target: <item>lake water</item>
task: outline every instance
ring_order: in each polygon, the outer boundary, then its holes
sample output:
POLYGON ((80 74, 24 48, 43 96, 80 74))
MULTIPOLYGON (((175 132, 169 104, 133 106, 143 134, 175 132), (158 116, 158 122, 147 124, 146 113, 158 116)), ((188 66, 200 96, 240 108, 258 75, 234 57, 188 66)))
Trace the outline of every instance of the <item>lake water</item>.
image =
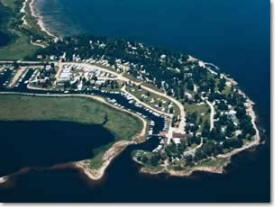
POLYGON ((172 0, 168 1, 162 0, 86 0, 36 0, 36 6, 39 12, 44 18, 46 25, 51 30, 59 34, 66 35, 82 33, 87 33, 115 38, 126 38, 132 40, 144 42, 155 46, 168 48, 168 49, 186 52, 203 60, 208 62, 212 62, 221 68, 221 70, 230 74, 239 82, 241 86, 253 99, 257 101, 257 106, 267 108, 262 113, 269 121, 270 63, 270 23, 269 0, 233 0, 229 1, 223 0, 172 0))
POLYGON ((1 145, 3 147, 0 152, 0 163, 1 167, 0 172, 0 177, 17 171, 25 167, 34 167, 51 166, 56 164, 82 160, 90 158, 94 155, 91 150, 115 141, 113 135, 101 125, 86 125, 68 122, 48 121, 18 121, 16 122, 0 122, 1 140, 1 145))
POLYGON ((131 160, 130 154, 134 149, 147 147, 151 148, 151 141, 139 146, 131 146, 116 159, 107 170, 105 178, 100 183, 89 181, 78 170, 70 169, 32 170, 27 173, 16 176, 12 179, 12 186, 0 189, 0 201, 71 202, 268 202, 270 198, 270 80, 270 54, 269 1, 265 0, 172 0, 168 1, 160 0, 77 0, 37 0, 36 5, 39 11, 44 17, 46 24, 51 30, 61 34, 68 34, 87 33, 115 38, 126 38, 147 43, 156 46, 189 53, 203 60, 214 63, 239 82, 240 86, 254 101, 260 127, 266 130, 266 144, 259 147, 256 152, 244 152, 234 157, 232 163, 227 169, 227 174, 219 175, 204 173, 197 173, 193 176, 186 178, 175 178, 164 175, 152 176, 140 174, 138 165, 131 160))

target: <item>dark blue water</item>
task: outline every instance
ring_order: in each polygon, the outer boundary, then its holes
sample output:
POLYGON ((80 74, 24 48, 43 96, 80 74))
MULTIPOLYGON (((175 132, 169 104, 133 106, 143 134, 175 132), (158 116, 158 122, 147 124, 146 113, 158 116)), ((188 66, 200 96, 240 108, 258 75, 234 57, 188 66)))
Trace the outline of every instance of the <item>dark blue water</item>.
POLYGON ((152 148, 152 140, 140 146, 131 146, 116 159, 108 169, 104 180, 99 183, 86 180, 85 176, 76 170, 62 169, 47 170, 41 171, 36 170, 14 177, 12 181, 14 187, 0 188, 0 194, 5 201, 68 202, 224 202, 268 202, 270 198, 270 131, 270 53, 269 0, 172 0, 168 1, 160 0, 77 0, 39 0, 37 6, 45 17, 46 24, 53 30, 61 34, 89 33, 116 38, 126 38, 173 50, 184 51, 209 62, 213 62, 239 82, 241 87, 254 101, 260 127, 266 130, 265 143, 253 152, 244 152, 234 157, 232 163, 227 169, 227 173, 222 175, 203 173, 198 173, 188 178, 175 178, 164 175, 158 176, 143 175, 138 172, 138 166, 129 158, 132 150, 140 148, 152 148))
POLYGON ((57 164, 88 159, 94 156, 92 150, 109 143, 114 142, 114 136, 101 125, 86 125, 69 122, 47 121, 21 121, 13 122, 0 122, 1 140, 0 163, 1 167, 0 172, 0 177, 13 173, 26 167, 34 167, 51 166, 57 164))
POLYGON ((266 108, 258 112, 264 117, 266 123, 266 127, 269 127, 269 121, 270 65, 270 4, 268 0, 174 0, 167 1, 163 0, 77 0, 79 1, 71 0, 38 0, 36 4, 37 8, 44 17, 47 26, 52 30, 60 34, 66 35, 80 33, 85 33, 116 38, 125 38, 150 44, 155 46, 168 48, 168 49, 186 52, 205 61, 212 62, 221 68, 221 70, 230 74, 239 82, 241 86, 250 97, 257 102, 257 108, 266 108))

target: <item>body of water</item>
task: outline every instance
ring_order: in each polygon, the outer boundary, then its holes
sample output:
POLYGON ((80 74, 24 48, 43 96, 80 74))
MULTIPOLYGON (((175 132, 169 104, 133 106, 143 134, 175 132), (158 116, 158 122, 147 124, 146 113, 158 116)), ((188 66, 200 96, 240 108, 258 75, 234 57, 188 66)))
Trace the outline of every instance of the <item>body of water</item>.
POLYGON ((86 125, 68 122, 48 121, 12 121, 8 122, 0 122, 1 140, 1 145, 6 147, 3 147, 0 152, 0 165, 2 166, 0 170, 0 177, 18 171, 25 167, 36 167, 51 166, 57 164, 87 159, 93 156, 92 150, 106 144, 113 142, 114 138, 111 133, 100 125, 86 125))
POLYGON ((156 143, 153 139, 141 145, 129 147, 116 159, 107 170, 106 175, 102 181, 98 182, 89 181, 83 174, 74 169, 35 170, 16 176, 12 178, 13 186, 0 188, 0 201, 71 202, 268 202, 270 198, 270 147, 269 143, 270 107, 270 11, 269 0, 172 0, 168 1, 157 0, 36 0, 36 7, 43 16, 47 27, 60 34, 72 34, 87 33, 115 38, 126 38, 132 40, 144 42, 151 45, 186 52, 205 61, 214 63, 239 82, 240 86, 256 104, 255 107, 260 127, 266 130, 266 142, 253 152, 244 152, 234 157, 232 163, 227 169, 227 173, 220 175, 205 173, 196 173, 192 176, 187 178, 176 178, 165 175, 151 176, 138 173, 139 166, 132 161, 130 154, 134 149, 145 148, 151 148, 156 143))
POLYGON ((229 1, 223 0, 173 0, 169 1, 161 0, 84 0, 37 0, 35 4, 38 12, 43 16, 47 27, 51 30, 61 35, 67 35, 87 33, 100 36, 105 36, 113 38, 124 38, 136 41, 140 41, 158 47, 162 47, 187 53, 199 58, 207 62, 212 62, 221 68, 221 70, 229 74, 240 83, 240 85, 249 96, 257 102, 257 107, 267 109, 259 111, 267 123, 265 127, 269 127, 268 119, 269 121, 270 65, 270 2, 267 0, 233 0, 229 1))

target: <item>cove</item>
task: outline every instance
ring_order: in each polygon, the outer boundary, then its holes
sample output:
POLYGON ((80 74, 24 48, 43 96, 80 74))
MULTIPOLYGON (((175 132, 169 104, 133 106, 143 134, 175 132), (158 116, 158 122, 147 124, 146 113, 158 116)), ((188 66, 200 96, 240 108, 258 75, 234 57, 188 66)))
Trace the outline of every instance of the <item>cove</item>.
POLYGON ((114 136, 101 125, 86 125, 73 122, 45 121, 0 121, 1 140, 0 161, 1 168, 0 169, 0 177, 19 170, 24 167, 34 167, 49 166, 57 164, 87 159, 94 156, 93 149, 105 145, 114 141, 114 136))

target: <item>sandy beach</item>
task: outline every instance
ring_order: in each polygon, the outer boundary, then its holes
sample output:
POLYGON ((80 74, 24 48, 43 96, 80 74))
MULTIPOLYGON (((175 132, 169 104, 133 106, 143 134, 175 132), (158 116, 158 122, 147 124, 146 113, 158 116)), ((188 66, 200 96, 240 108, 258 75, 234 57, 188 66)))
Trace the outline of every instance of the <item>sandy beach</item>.
POLYGON ((26 5, 28 0, 24 0, 22 8, 20 9, 20 13, 23 13, 22 20, 23 21, 23 25, 28 25, 28 24, 25 18, 26 9, 26 5))
POLYGON ((91 167, 88 160, 77 162, 75 164, 76 167, 82 169, 85 174, 88 177, 93 180, 98 180, 102 179, 107 168, 114 159, 115 158, 122 152, 126 149, 126 147, 130 145, 136 143, 133 141, 120 141, 113 144, 113 146, 108 150, 107 150, 103 156, 102 160, 103 162, 102 166, 100 168, 96 169, 91 168, 91 167))
POLYGON ((136 135, 135 135, 131 141, 127 141, 125 140, 119 141, 112 145, 112 147, 105 152, 102 158, 103 163, 101 167, 97 169, 93 169, 89 164, 89 160, 85 160, 78 162, 75 163, 75 166, 83 170, 83 171, 90 179, 95 180, 99 180, 103 177, 105 172, 107 168, 114 159, 121 153, 125 150, 127 146, 134 144, 140 143, 146 140, 145 139, 145 138, 147 126, 147 121, 143 118, 139 116, 132 112, 130 112, 124 109, 122 109, 113 105, 109 103, 104 99, 100 97, 93 97, 97 100, 102 102, 118 110, 122 111, 126 113, 129 113, 134 116, 138 118, 142 121, 143 125, 142 131, 136 135))
MULTIPOLYGON (((139 118, 143 123, 143 130, 130 141, 121 141, 114 143, 112 147, 105 152, 102 159, 103 163, 101 167, 97 169, 93 169, 89 164, 89 160, 85 160, 73 163, 76 167, 82 170, 89 178, 93 180, 97 180, 101 179, 104 175, 105 171, 112 161, 129 145, 144 141, 145 140, 140 139, 145 136, 147 123, 145 120, 134 113, 117 107, 112 105, 105 100, 101 97, 88 95, 80 95, 60 94, 56 95, 56 94, 52 96, 80 96, 89 98, 97 100, 112 107, 124 112, 129 113, 134 116, 139 118)), ((245 105, 247 113, 251 118, 253 126, 256 131, 253 141, 247 143, 240 148, 235 149, 232 151, 225 154, 221 154, 216 157, 219 158, 227 158, 229 162, 225 162, 222 166, 216 166, 212 167, 206 166, 196 166, 188 170, 179 171, 169 170, 165 168, 158 171, 159 172, 153 171, 148 170, 142 166, 140 171, 144 173, 154 174, 165 173, 175 176, 187 176, 191 175, 194 171, 201 171, 217 173, 224 173, 224 167, 229 164, 232 156, 237 154, 243 151, 258 145, 260 144, 260 134, 258 129, 256 125, 256 115, 253 109, 254 103, 239 89, 240 94, 246 97, 246 101, 245 105)), ((236 86, 236 82, 232 79, 224 75, 224 78, 232 84, 236 86)), ((39 94, 29 94, 21 93, 27 95, 50 96, 45 94, 37 95, 39 94)), ((216 71, 213 71, 204 64, 201 64, 208 70, 213 73, 216 71)), ((28 88, 41 90, 41 88, 31 87, 33 86, 28 86, 28 88)))
POLYGON ((35 9, 35 8, 34 4, 35 0, 27 0, 25 1, 30 1, 29 5, 31 13, 31 14, 37 21, 38 26, 40 27, 41 31, 45 32, 48 36, 54 38, 54 39, 56 42, 59 38, 51 32, 49 30, 45 25, 43 21, 43 16, 39 15, 35 9))

